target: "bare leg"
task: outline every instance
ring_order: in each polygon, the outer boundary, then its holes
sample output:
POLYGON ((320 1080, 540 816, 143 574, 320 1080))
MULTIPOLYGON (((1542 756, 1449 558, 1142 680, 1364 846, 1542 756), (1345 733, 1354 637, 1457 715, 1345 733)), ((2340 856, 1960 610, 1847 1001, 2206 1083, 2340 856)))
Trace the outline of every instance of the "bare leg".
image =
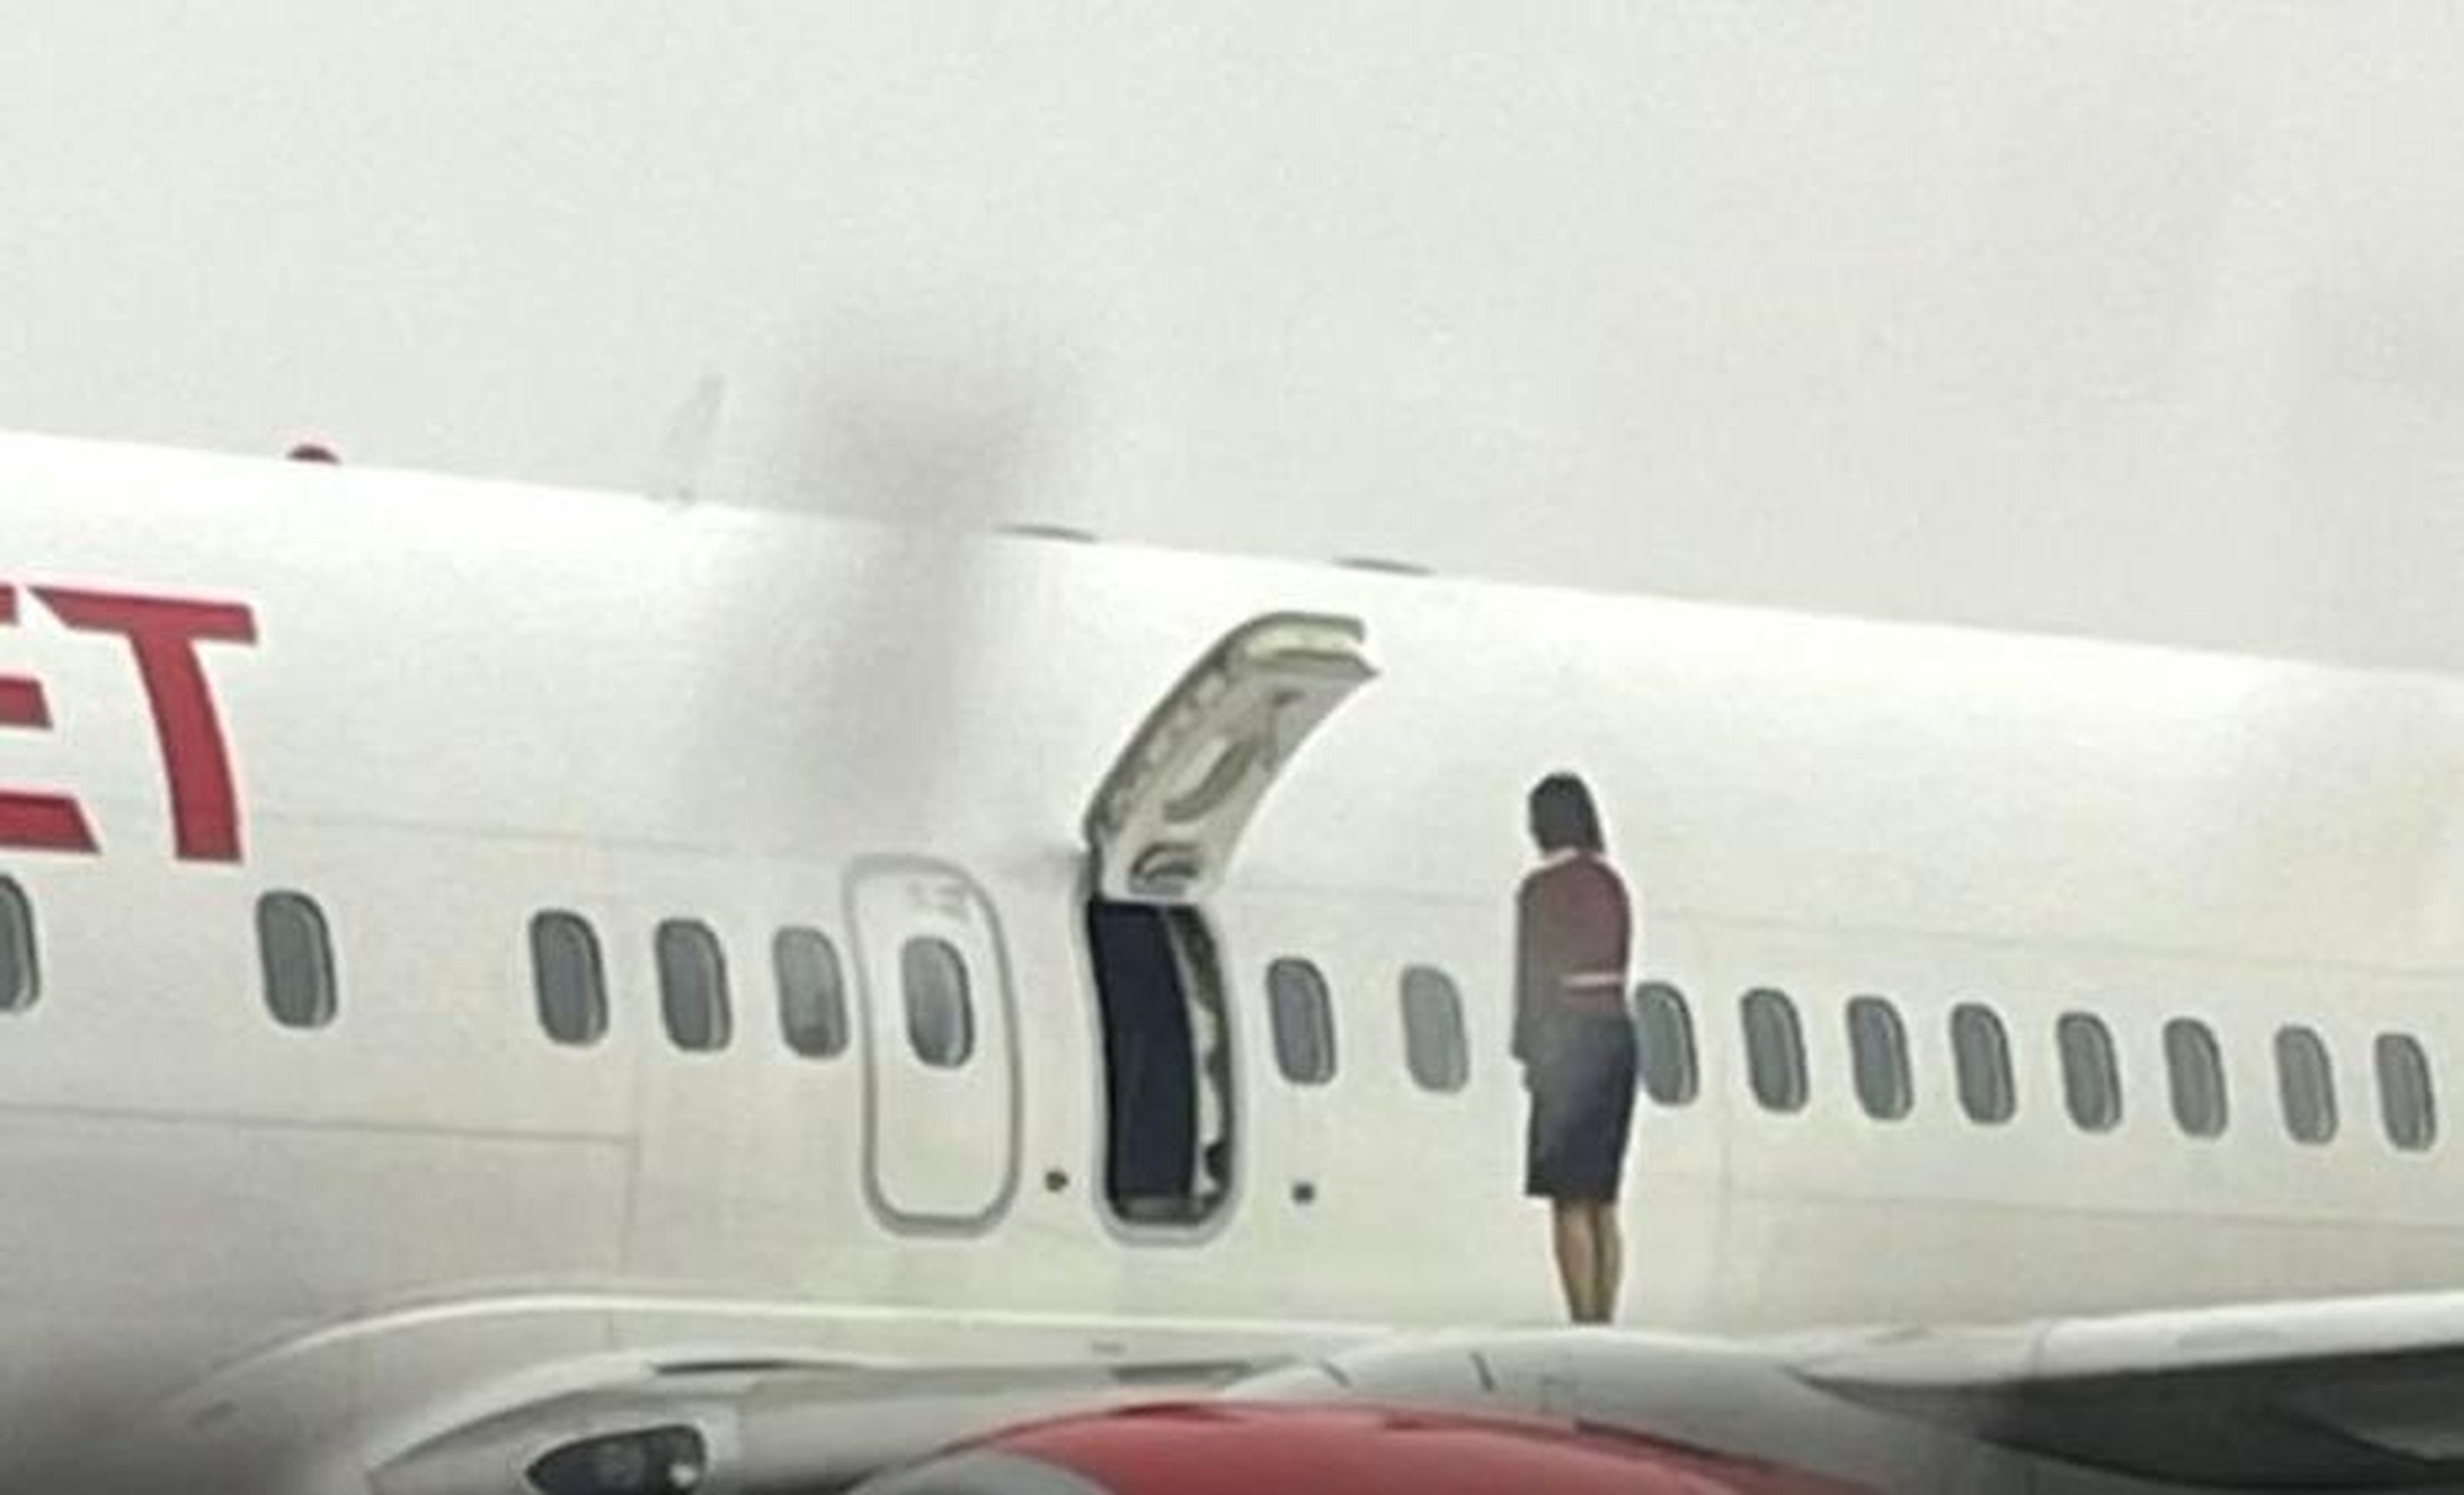
POLYGON ((1608 1323, 1616 1320, 1621 1282, 1623 1260, 1623 1242, 1615 1202, 1599 1202, 1591 1206, 1595 1272, 1593 1304, 1595 1313, 1595 1322, 1608 1323))
POLYGON ((1551 1200, 1552 1231, 1555 1259, 1570 1317, 1576 1323, 1592 1322, 1593 1298, 1598 1277, 1597 1252, 1589 1205, 1574 1201, 1551 1200))

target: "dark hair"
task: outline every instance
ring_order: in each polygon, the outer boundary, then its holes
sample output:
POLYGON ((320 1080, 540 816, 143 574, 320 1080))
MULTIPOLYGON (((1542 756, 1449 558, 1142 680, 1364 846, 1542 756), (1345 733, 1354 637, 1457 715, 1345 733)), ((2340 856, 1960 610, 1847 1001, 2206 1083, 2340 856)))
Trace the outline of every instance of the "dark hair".
POLYGON ((1531 834, 1544 853, 1571 849, 1598 853, 1604 849, 1604 840, 1596 807, 1583 780, 1573 774, 1560 772, 1546 777, 1529 792, 1529 802, 1531 834))

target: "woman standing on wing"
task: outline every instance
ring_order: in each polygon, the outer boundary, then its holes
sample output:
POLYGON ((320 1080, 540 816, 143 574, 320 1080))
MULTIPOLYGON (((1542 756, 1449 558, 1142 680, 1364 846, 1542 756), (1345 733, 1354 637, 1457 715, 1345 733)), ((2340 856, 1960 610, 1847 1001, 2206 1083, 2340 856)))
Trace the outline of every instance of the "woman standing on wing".
POLYGON ((1546 778, 1529 793, 1529 828, 1543 859, 1518 890, 1514 1057, 1523 1064, 1529 1099, 1526 1193, 1551 1202, 1554 1254, 1570 1314, 1576 1323, 1608 1323, 1615 1313, 1622 1264, 1622 1243, 1616 1213, 1637 1083, 1637 1044, 1624 1000, 1631 938, 1631 914, 1623 883, 1606 862, 1598 815, 1583 780, 1562 772, 1546 778))

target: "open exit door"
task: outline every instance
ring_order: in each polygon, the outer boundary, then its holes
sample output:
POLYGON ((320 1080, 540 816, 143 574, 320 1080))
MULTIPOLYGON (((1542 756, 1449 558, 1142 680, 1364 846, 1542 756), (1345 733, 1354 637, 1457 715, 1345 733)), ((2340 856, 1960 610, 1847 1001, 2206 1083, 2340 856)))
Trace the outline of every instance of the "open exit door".
POLYGON ((1133 1227, 1189 1228, 1218 1221, 1233 1191, 1240 1156, 1232 1006, 1203 903, 1221 882, 1254 812, 1309 736, 1375 671, 1361 652, 1366 629, 1353 618, 1274 613, 1244 623, 1210 649, 1148 715, 1101 785, 1085 822, 1094 878, 1085 927, 1103 1022, 1106 1094, 1105 1195, 1116 1222, 1133 1227))

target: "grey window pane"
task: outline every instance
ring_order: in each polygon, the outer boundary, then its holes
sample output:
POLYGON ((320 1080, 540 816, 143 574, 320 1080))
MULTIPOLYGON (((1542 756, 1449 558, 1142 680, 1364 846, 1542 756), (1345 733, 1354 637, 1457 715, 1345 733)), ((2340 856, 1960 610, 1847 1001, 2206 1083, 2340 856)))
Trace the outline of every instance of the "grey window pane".
POLYGON ((1685 999, 1675 986, 1662 982, 1647 982, 1634 994, 1639 1053, 1639 1073, 1646 1092, 1658 1106, 1676 1107, 1691 1103, 1699 1092, 1699 1065, 1693 1026, 1685 999))
POLYGON ((298 892, 277 891, 265 894, 257 901, 256 919, 264 997, 269 1011, 281 1025, 297 1028, 319 1028, 332 1021, 337 1009, 336 978, 329 934, 322 913, 313 900, 298 892))
POLYGON ((2376 1038, 2374 1055, 2385 1128, 2390 1144, 2405 1151, 2426 1151, 2436 1140, 2436 1117, 2432 1076, 2427 1056, 2418 1041, 2406 1034, 2385 1033, 2376 1038))
POLYGON ((1413 966, 1403 971, 1400 987, 1407 1064, 1415 1083, 1424 1089, 1441 1092, 1458 1091, 1468 1082, 1468 1052, 1460 994, 1453 980, 1441 971, 1428 966, 1413 966))
POLYGON ((1270 963, 1267 974, 1270 1016, 1278 1066, 1287 1079, 1296 1084, 1316 1085, 1330 1082, 1336 1070, 1337 1061, 1329 990, 1324 975, 1309 960, 1286 956, 1270 963))
POLYGON ((841 963, 833 943, 817 930, 791 927, 778 931, 773 949, 782 1039, 793 1052, 808 1058, 828 1058, 846 1051, 849 1036, 841 963))
POLYGON ((1791 1113, 1803 1108, 1808 1098, 1808 1079, 1801 1027, 1794 1005, 1783 992, 1760 987, 1746 994, 1740 1005, 1747 1046, 1749 1084, 1758 1101, 1767 1110, 1791 1113))
POLYGON ((1869 1116, 1882 1121, 1905 1118, 1912 1107, 1912 1084, 1905 1028, 1897 1011, 1886 999, 1863 995, 1848 1002, 1846 1016, 1856 1088, 1860 1105, 1869 1116))
POLYGON ((723 953, 715 934, 703 923, 686 919, 664 920, 655 931, 655 951, 664 1025, 672 1044, 686 1051, 712 1051, 725 1047, 731 1039, 732 1022, 723 953))
POLYGON ((2313 1146, 2332 1140, 2338 1126, 2332 1066, 2323 1040, 2311 1028, 2296 1025, 2279 1029, 2275 1044, 2278 1073, 2280 1102, 2287 1131, 2297 1141, 2313 1146))
POLYGON ((2075 1124, 2086 1132, 2105 1132, 2117 1127, 2122 1117, 2122 1098, 2117 1059, 2110 1032, 2101 1019, 2086 1013, 2075 1012, 2063 1015, 2057 1023, 2057 1047, 2060 1055, 2066 1109, 2075 1124))
POLYGON ((2007 1031, 1999 1016, 1989 1007, 1973 1002, 1958 1005, 1951 1014, 1950 1026, 1959 1098, 1963 1112, 1973 1122, 1989 1125, 2007 1123, 2015 1112, 2015 1087, 2007 1031))
POLYGON ((936 1067, 957 1067, 969 1062, 975 1047, 971 987, 964 956, 949 941, 934 936, 915 936, 901 947, 900 963, 908 1033, 913 1049, 924 1064, 936 1067))
POLYGON ((588 921, 566 911, 544 911, 534 916, 529 931, 537 1010, 541 1028, 558 1044, 586 1044, 596 1042, 606 1030, 607 1010, 603 963, 599 944, 588 921))
POLYGON ((32 1005, 39 992, 39 977, 33 909, 16 882, 0 876, 0 1011, 18 1012, 32 1005))
POLYGON ((2229 1099, 2220 1048, 2211 1029, 2197 1020, 2177 1018, 2165 1024, 2164 1041, 2172 1108, 2178 1125, 2186 1134, 2209 1139, 2222 1134, 2229 1124, 2229 1099))

